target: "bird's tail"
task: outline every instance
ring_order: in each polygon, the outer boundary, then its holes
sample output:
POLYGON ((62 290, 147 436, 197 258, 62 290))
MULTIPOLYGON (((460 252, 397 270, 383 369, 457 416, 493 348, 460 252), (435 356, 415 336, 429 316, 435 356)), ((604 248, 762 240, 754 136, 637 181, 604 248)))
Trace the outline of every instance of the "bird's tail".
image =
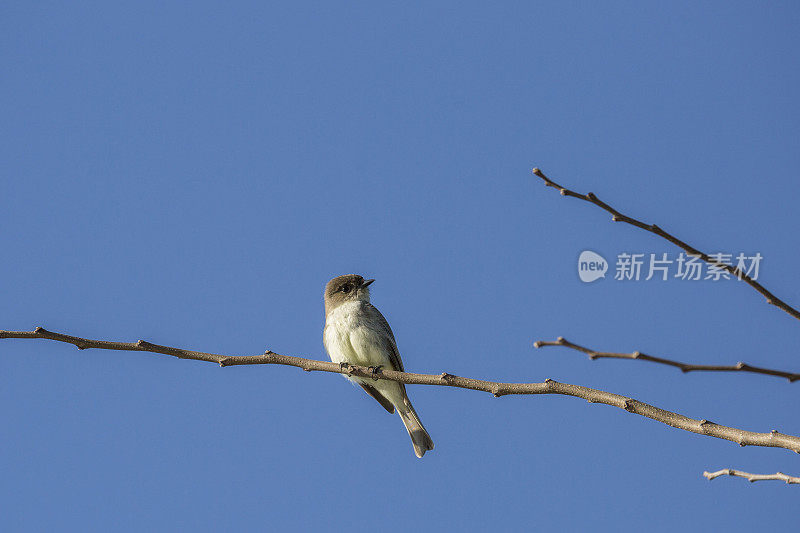
POLYGON ((426 451, 434 449, 434 444, 430 436, 422 424, 410 401, 406 396, 402 406, 398 406, 398 412, 411 438, 415 454, 418 458, 422 458, 426 451))

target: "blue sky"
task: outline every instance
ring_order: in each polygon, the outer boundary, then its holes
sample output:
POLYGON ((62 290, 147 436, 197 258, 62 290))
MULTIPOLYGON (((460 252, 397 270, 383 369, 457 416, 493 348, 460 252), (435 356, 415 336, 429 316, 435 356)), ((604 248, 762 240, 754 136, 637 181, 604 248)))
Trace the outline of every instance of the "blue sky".
MULTIPOLYGON (((560 336, 600 350, 636 351, 699 363, 747 363, 799 372, 800 324, 737 281, 579 281, 576 265, 581 250, 593 250, 613 263, 618 253, 677 253, 670 244, 544 186, 529 171, 538 165, 555 181, 581 192, 592 191, 627 214, 656 223, 707 252, 763 254, 759 281, 790 303, 800 304, 796 273, 800 114, 797 103, 800 9, 792 2, 654 2, 214 3, 6 2, 0 18, 3 190, 0 330, 45 328, 91 338, 150 342, 227 354, 281 353, 324 359, 322 288, 332 276, 352 272, 375 278, 373 301, 392 324, 407 370, 511 381, 554 379, 619 393, 681 413, 751 430, 799 434, 798 383, 748 374, 687 374, 643 362, 597 361, 557 348, 533 350, 532 341, 560 336)), ((410 386, 410 395, 437 447, 422 460, 415 458, 401 422, 340 377, 269 366, 225 368, 150 354, 86 350, 47 341, 3 340, 0 524, 5 531, 282 530, 530 529, 584 531, 725 529, 732 532, 795 524, 796 486, 725 478, 707 482, 701 472, 725 467, 800 475, 800 459, 787 450, 749 448, 684 432, 615 409, 561 396, 503 397, 456 389, 410 386)))

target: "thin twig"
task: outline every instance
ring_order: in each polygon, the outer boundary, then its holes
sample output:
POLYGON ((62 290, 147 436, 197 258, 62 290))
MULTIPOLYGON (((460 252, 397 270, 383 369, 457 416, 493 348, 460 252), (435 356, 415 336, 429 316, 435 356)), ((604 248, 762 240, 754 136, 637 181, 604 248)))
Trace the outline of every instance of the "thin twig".
POLYGON ((598 352, 571 342, 562 337, 558 337, 556 341, 536 341, 533 346, 537 348, 552 346, 561 346, 582 352, 588 355, 591 360, 606 358, 627 359, 649 361, 679 368, 683 373, 694 371, 716 371, 727 372, 738 371, 755 373, 785 378, 792 382, 800 380, 800 374, 752 366, 742 362, 732 365, 705 365, 691 364, 653 356, 637 351, 630 353, 606 352, 598 352))
POLYGON ((768 303, 776 306, 800 321, 800 312, 777 297, 737 267, 720 262, 670 234, 655 224, 648 224, 623 214, 599 199, 594 193, 590 192, 585 195, 567 189, 551 180, 539 168, 533 168, 532 173, 544 180, 545 185, 559 190, 562 196, 569 196, 583 200, 593 204, 612 214, 612 220, 624 222, 655 234, 676 245, 692 256, 696 256, 708 263, 726 271, 744 281, 765 297, 768 303))
POLYGON ((789 476, 780 472, 773 474, 754 474, 732 469, 725 469, 714 472, 705 471, 702 475, 708 479, 712 480, 720 476, 726 475, 740 477, 744 478, 751 482, 766 480, 778 480, 783 481, 788 484, 800 484, 800 477, 789 476))
POLYGON ((73 344, 80 349, 95 348, 114 350, 143 351, 175 356, 179 358, 213 362, 223 366, 262 364, 276 364, 297 367, 307 371, 322 371, 366 378, 381 379, 410 384, 447 386, 488 392, 497 397, 514 394, 558 394, 582 398, 591 403, 600 403, 620 408, 682 430, 735 442, 743 446, 747 445, 784 448, 800 454, 800 437, 780 433, 776 430, 766 433, 753 432, 720 425, 706 420, 698 420, 653 406, 628 397, 586 387, 558 382, 548 379, 540 383, 504 383, 461 377, 446 373, 438 374, 418 374, 346 365, 278 354, 268 350, 263 355, 247 356, 231 356, 193 351, 153 344, 142 340, 133 343, 93 340, 51 332, 39 327, 32 331, 0 331, 0 338, 35 339, 46 339, 73 344))

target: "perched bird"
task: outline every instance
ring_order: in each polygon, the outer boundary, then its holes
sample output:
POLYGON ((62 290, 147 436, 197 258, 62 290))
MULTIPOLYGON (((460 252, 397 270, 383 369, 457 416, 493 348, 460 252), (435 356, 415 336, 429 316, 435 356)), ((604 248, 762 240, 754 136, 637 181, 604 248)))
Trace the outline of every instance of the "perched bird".
MULTIPOLYGON (((364 280, 363 276, 351 274, 335 277, 326 284, 324 295, 326 321, 323 334, 323 343, 332 362, 377 368, 381 367, 404 372, 403 364, 390 326, 381 313, 370 303, 369 286, 375 279, 364 280)), ((398 412, 411 438, 415 454, 420 458, 429 450, 434 449, 434 444, 415 411, 408 397, 403 383, 365 378, 349 377, 358 384, 390 413, 398 412)))

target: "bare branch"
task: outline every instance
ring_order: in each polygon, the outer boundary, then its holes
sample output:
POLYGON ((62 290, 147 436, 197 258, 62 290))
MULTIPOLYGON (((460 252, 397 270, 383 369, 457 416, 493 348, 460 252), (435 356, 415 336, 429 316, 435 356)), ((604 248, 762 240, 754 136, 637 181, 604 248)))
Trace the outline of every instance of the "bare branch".
POLYGON ((744 478, 751 482, 766 480, 777 480, 784 481, 788 484, 800 484, 800 477, 792 477, 780 472, 773 474, 754 474, 732 469, 725 469, 714 472, 704 471, 703 476, 710 480, 712 480, 720 476, 726 475, 740 477, 744 478))
POLYGON ((532 173, 544 180, 545 185, 559 190, 561 195, 574 197, 594 204, 612 214, 612 220, 624 222, 657 235, 681 248, 689 254, 698 257, 708 263, 726 271, 744 281, 765 297, 768 303, 776 306, 795 318, 800 320, 800 312, 777 297, 737 267, 719 262, 681 240, 668 233, 655 224, 648 224, 623 214, 599 199, 594 193, 590 192, 585 195, 567 189, 549 179, 539 168, 533 168, 532 173))
POLYGON ((513 394, 558 394, 582 398, 591 403, 600 403, 620 408, 682 430, 735 442, 743 446, 747 445, 783 448, 800 454, 800 437, 780 433, 776 430, 766 433, 752 432, 717 424, 704 419, 698 420, 653 406, 628 397, 582 386, 556 382, 550 379, 540 383, 504 383, 461 377, 446 373, 436 375, 400 372, 392 370, 375 370, 371 368, 333 363, 283 355, 268 351, 262 355, 248 356, 229 356, 181 349, 154 344, 140 340, 134 343, 93 340, 56 333, 39 327, 32 331, 0 331, 0 338, 35 339, 46 339, 73 344, 80 349, 96 348, 114 350, 140 351, 164 354, 186 359, 214 362, 222 366, 265 364, 276 364, 297 367, 307 371, 321 371, 365 378, 382 379, 410 384, 447 386, 488 392, 497 397, 513 394))
POLYGON ((800 374, 752 366, 742 362, 732 365, 702 365, 685 363, 668 359, 656 357, 637 351, 631 353, 603 352, 595 351, 571 342, 562 337, 558 337, 556 341, 536 341, 533 346, 537 348, 552 346, 561 346, 585 353, 591 360, 606 358, 627 359, 649 361, 679 368, 683 373, 694 371, 718 371, 727 372, 738 371, 755 373, 786 378, 791 382, 800 380, 800 374))

